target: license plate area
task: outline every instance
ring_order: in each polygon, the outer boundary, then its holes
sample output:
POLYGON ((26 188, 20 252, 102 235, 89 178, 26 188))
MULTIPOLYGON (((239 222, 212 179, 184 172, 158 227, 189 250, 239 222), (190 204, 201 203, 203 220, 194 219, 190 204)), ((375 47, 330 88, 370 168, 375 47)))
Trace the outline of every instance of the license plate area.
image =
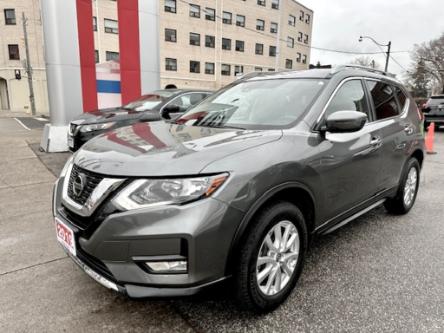
POLYGON ((74 140, 72 136, 70 135, 68 135, 67 141, 69 149, 70 148, 74 148, 74 140))
POLYGON ((55 217, 55 222, 56 234, 58 242, 67 250, 74 256, 76 256, 77 250, 76 252, 76 247, 75 236, 74 231, 59 219, 55 217))

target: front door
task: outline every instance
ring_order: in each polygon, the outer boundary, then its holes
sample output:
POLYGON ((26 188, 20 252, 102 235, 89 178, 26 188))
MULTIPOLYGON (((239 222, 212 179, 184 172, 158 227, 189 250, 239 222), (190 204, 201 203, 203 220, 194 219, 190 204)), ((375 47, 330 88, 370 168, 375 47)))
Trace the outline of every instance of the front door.
POLYGON ((329 220, 354 207, 375 195, 381 188, 381 159, 380 150, 382 143, 380 129, 371 122, 372 115, 362 81, 358 79, 353 79, 344 82, 328 105, 323 117, 324 121, 331 114, 338 111, 357 111, 366 113, 369 119, 367 123, 360 131, 352 133, 327 133, 325 138, 319 145, 321 160, 319 164, 319 173, 323 184, 324 204, 324 220, 329 220))

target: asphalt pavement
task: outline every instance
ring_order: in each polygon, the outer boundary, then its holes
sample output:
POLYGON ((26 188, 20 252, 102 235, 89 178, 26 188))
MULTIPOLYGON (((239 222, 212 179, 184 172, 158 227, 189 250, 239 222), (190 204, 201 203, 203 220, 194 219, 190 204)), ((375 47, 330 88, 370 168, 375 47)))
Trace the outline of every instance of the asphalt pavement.
POLYGON ((191 299, 133 301, 107 290, 90 279, 66 256, 55 240, 51 211, 51 195, 53 182, 69 154, 46 154, 38 150, 41 132, 39 128, 26 129, 12 118, 0 117, 0 332, 94 332, 98 331, 145 332, 444 332, 444 132, 436 133, 436 155, 427 156, 422 174, 422 180, 416 204, 410 213, 404 216, 390 216, 380 207, 329 235, 317 240, 308 254, 307 263, 297 287, 285 304, 269 315, 255 316, 238 310, 230 297, 230 285, 191 299))

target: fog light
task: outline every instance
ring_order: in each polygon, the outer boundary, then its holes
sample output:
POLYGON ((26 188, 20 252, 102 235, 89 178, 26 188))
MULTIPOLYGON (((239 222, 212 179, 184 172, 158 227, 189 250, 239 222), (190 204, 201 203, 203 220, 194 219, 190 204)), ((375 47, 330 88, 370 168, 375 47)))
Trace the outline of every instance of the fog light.
POLYGON ((145 262, 145 263, 149 269, 155 273, 186 273, 187 271, 187 261, 166 261, 162 262, 145 262))

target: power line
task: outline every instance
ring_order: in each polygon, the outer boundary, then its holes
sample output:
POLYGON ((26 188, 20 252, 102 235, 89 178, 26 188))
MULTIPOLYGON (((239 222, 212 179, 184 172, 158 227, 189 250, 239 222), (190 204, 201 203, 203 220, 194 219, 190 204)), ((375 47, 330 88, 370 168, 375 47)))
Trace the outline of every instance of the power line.
MULTIPOLYGON (((385 51, 377 52, 365 52, 357 51, 341 50, 321 47, 309 45, 303 43, 296 40, 295 43, 303 47, 320 51, 337 53, 353 55, 368 55, 385 54, 385 51)), ((243 26, 239 26, 237 27, 242 28, 248 31, 253 32, 272 39, 281 41, 287 43, 286 39, 277 38, 266 33, 253 29, 243 26)), ((408 53, 411 51, 404 50, 399 51, 392 51, 392 53, 408 53)), ((188 5, 195 5, 185 0, 178 0, 181 2, 188 5)), ((223 17, 215 13, 214 16, 219 19, 223 20, 223 17)), ((208 15, 208 12, 204 9, 201 10, 208 15)))

